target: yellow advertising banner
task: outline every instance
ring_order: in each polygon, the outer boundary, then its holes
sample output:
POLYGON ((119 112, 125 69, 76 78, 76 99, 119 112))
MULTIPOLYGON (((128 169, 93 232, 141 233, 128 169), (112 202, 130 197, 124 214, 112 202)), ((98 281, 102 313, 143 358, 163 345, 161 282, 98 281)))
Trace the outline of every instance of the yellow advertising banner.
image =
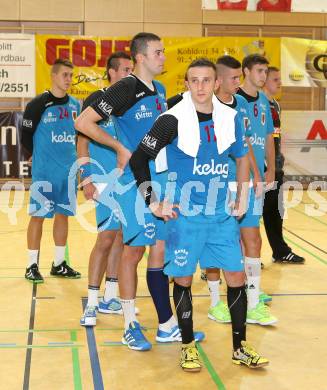
POLYGON ((284 86, 317 87, 327 88, 327 41, 296 38, 281 38, 281 70, 282 82, 284 86))
MULTIPOLYGON (((56 58, 70 59, 75 66, 73 84, 69 93, 79 99, 83 99, 96 90, 104 87, 108 84, 105 72, 106 60, 114 51, 129 51, 129 43, 130 37, 121 38, 113 37, 60 36, 48 35, 37 35, 36 40, 36 92, 41 93, 50 86, 50 68, 56 58)), ((163 38, 166 56, 165 71, 157 78, 166 86, 168 98, 184 90, 184 77, 186 68, 191 61, 200 57, 206 57, 215 62, 219 56, 226 54, 232 55, 241 61, 247 54, 259 53, 266 56, 272 66, 280 66, 280 38, 206 37, 188 38, 163 38)))

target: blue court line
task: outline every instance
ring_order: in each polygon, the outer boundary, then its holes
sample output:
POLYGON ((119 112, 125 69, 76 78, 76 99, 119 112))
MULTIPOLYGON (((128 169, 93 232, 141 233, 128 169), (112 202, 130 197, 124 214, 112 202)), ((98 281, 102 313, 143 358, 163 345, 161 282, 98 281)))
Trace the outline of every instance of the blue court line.
MULTIPOLYGON (((29 388, 30 372, 31 368, 32 348, 28 348, 26 351, 25 364, 24 375, 23 386, 23 390, 28 390, 29 388)), ((36 297, 37 289, 37 284, 33 284, 32 292, 31 305, 30 314, 29 329, 33 330, 34 329, 35 317, 35 307, 36 301, 34 298, 36 297)), ((34 335, 33 331, 28 333, 27 341, 27 345, 33 345, 33 339, 34 335)))
MULTIPOLYGON (((93 327, 85 327, 89 352, 90 361, 91 365, 92 373, 94 388, 96 390, 104 390, 104 386, 103 381, 101 369, 99 360, 94 332, 93 327)), ((86 300, 82 298, 82 307, 83 311, 84 311, 86 304, 86 300)))

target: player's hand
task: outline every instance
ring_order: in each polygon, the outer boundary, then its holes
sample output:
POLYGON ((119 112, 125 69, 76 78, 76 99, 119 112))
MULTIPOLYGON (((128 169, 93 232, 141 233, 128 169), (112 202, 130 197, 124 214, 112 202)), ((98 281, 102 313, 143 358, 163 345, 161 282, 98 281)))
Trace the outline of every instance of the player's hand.
POLYGON ((98 193, 97 189, 94 185, 90 180, 90 178, 86 178, 83 182, 80 183, 80 187, 83 189, 83 193, 86 200, 95 199, 97 199, 98 195, 98 193))
POLYGON ((123 145, 117 152, 117 168, 123 171, 129 161, 131 156, 131 152, 126 148, 123 145))
POLYGON ((247 206, 238 200, 237 200, 230 203, 229 202, 229 206, 231 209, 231 215, 235 217, 239 220, 240 219, 243 217, 246 212, 246 208, 247 206))
POLYGON ((177 209, 179 209, 179 205, 174 204, 170 203, 166 200, 165 200, 161 202, 154 202, 149 205, 149 207, 152 213, 157 217, 162 219, 166 222, 170 220, 171 219, 175 219, 178 217, 178 213, 177 209))
POLYGON ((273 169, 267 169, 266 174, 265 172, 266 187, 266 191, 268 191, 272 189, 274 185, 275 177, 275 170, 273 169))

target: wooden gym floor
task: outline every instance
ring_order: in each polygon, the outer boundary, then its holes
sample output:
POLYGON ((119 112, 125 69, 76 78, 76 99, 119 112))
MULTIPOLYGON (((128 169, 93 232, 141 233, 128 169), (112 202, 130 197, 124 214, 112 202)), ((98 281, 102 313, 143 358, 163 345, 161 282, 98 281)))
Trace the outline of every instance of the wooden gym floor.
MULTIPOLYGON (((154 342, 156 329, 156 314, 145 281, 145 259, 140 265, 137 305, 140 309, 139 321, 147 328, 146 335, 154 343, 152 351, 143 353, 129 350, 120 343, 123 327, 122 317, 99 314, 97 325, 94 329, 86 329, 79 326, 79 320, 87 292, 87 271, 88 257, 96 236, 85 229, 85 223, 94 224, 93 212, 90 204, 85 202, 79 193, 79 217, 70 219, 70 230, 68 243, 70 264, 82 273, 81 280, 67 280, 57 279, 49 276, 53 253, 53 247, 50 221, 45 222, 41 251, 40 267, 45 280, 45 284, 34 286, 24 279, 26 260, 26 240, 28 192, 16 193, 19 205, 17 213, 12 208, 9 219, 6 209, 13 206, 13 194, 1 190, 0 197, 1 246, 0 285, 0 389, 62 390, 66 389, 153 390, 183 389, 276 390, 327 390, 327 343, 326 339, 327 305, 327 198, 325 193, 321 207, 324 211, 322 216, 308 216, 304 209, 313 202, 306 192, 297 207, 288 210, 288 218, 285 222, 285 238, 297 253, 306 257, 306 265, 287 265, 273 264, 264 231, 262 257, 265 266, 262 279, 263 289, 274 296, 271 305, 272 313, 280 319, 275 327, 248 326, 248 339, 271 363, 266 369, 254 370, 233 365, 231 361, 231 325, 214 323, 207 318, 209 299, 206 283, 200 280, 199 272, 195 277, 193 289, 195 329, 206 332, 206 340, 198 346, 204 365, 202 372, 198 374, 183 373, 178 365, 180 346, 176 344, 158 345, 154 342)), ((222 289, 225 301, 225 282, 222 289)))

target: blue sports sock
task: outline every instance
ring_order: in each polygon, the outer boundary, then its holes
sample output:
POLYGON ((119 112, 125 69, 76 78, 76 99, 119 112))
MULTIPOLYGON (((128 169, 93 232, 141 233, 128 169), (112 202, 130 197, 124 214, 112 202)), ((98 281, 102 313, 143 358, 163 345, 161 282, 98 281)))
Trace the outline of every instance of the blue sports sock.
POLYGON ((159 324, 162 324, 168 321, 173 315, 169 295, 169 281, 167 276, 163 272, 163 268, 147 268, 147 280, 148 288, 153 300, 158 316, 159 324))

